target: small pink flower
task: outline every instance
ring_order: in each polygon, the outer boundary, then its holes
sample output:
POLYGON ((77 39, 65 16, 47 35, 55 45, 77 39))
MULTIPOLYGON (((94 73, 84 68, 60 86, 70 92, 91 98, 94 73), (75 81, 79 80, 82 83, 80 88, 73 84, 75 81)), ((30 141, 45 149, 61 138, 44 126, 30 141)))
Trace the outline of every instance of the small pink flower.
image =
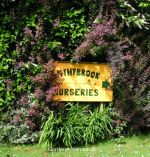
POLYGON ((37 88, 34 93, 35 97, 38 98, 42 98, 44 96, 44 92, 39 88, 37 88))
POLYGON ((63 53, 59 53, 58 56, 58 58, 62 59, 61 60, 65 59, 65 54, 63 53))
POLYGON ((22 106, 23 104, 23 106, 28 104, 29 99, 27 95, 26 94, 22 96, 20 102, 22 106))
POLYGON ((30 43, 32 46, 36 44, 35 41, 31 41, 31 43, 30 43))
POLYGON ((31 76, 30 79, 32 83, 38 83, 40 85, 44 85, 45 83, 45 75, 46 74, 43 73, 39 74, 35 77, 31 76))
POLYGON ((17 125, 20 121, 22 114, 21 110, 18 110, 15 116, 14 116, 12 121, 14 125, 17 125))
POLYGON ((58 92, 59 88, 58 86, 55 86, 51 88, 46 91, 46 100, 47 102, 51 101, 52 97, 58 92))
POLYGON ((32 31, 32 30, 27 27, 25 27, 24 30, 24 34, 29 37, 32 37, 33 36, 32 31))
POLYGON ((32 108, 30 108, 28 112, 29 116, 36 116, 36 111, 32 108))
POLYGON ((36 105, 32 105, 28 111, 28 115, 31 116, 38 116, 39 110, 39 106, 35 104, 36 105))
POLYGON ((12 81, 10 79, 6 79, 6 86, 9 88, 11 88, 12 81))
POLYGON ((117 2, 114 0, 108 0, 107 3, 107 5, 113 5, 117 2))
POLYGON ((27 118, 25 122, 27 126, 28 125, 31 129, 33 129, 37 126, 30 120, 28 119, 27 118))
POLYGON ((24 66, 24 62, 22 61, 21 60, 18 64, 18 67, 21 68, 24 66))
POLYGON ((127 52, 126 53, 124 57, 123 55, 123 59, 128 61, 132 59, 132 56, 129 51, 127 52))

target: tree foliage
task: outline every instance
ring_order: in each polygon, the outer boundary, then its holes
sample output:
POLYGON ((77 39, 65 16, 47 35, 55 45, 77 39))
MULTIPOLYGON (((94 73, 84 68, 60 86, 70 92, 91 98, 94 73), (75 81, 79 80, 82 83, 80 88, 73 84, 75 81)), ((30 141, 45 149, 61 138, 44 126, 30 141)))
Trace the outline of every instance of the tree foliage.
MULTIPOLYGON (((148 114, 150 113, 147 111, 150 100, 149 87, 149 65, 150 33, 149 29, 150 15, 150 0, 135 0, 131 1, 127 0, 76 0, 67 1, 63 0, 1 0, 0 4, 1 8, 0 17, 0 116, 3 127, 0 128, 4 129, 5 124, 9 125, 7 129, 11 132, 11 128, 21 134, 15 127, 21 126, 21 123, 27 122, 22 127, 22 131, 27 130, 29 138, 35 130, 39 132, 41 125, 48 115, 44 108, 55 110, 60 107, 60 103, 54 103, 51 101, 53 96, 59 87, 59 75, 54 74, 55 65, 53 61, 79 61, 90 62, 94 61, 101 63, 106 62, 112 65, 114 72, 114 108, 125 117, 128 123, 137 126, 136 121, 132 121, 133 117, 137 117, 140 122, 143 118, 140 112, 148 114), (41 119, 37 125, 37 113, 44 112, 40 114, 41 119), (20 123, 14 123, 15 117, 20 117, 20 123), (22 114, 18 116, 18 111, 25 111, 26 115, 22 114), (32 117, 30 114, 32 110, 32 117)), ((136 128, 149 125, 143 121, 136 128)), ((28 138, 24 141, 32 141, 28 138)), ((17 135, 16 138, 21 139, 17 135)))

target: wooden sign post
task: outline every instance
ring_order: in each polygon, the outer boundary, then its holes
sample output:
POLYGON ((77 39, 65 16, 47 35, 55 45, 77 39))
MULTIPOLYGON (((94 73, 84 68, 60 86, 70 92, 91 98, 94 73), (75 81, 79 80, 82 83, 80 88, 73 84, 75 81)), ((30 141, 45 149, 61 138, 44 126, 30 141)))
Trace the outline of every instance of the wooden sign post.
POLYGON ((62 101, 74 101, 93 102, 111 102, 113 97, 113 92, 111 88, 112 86, 112 68, 107 64, 86 63, 82 63, 76 64, 78 63, 61 62, 57 62, 56 71, 56 73, 60 73, 61 75, 62 83, 59 90, 55 96, 54 96, 53 100, 62 101))

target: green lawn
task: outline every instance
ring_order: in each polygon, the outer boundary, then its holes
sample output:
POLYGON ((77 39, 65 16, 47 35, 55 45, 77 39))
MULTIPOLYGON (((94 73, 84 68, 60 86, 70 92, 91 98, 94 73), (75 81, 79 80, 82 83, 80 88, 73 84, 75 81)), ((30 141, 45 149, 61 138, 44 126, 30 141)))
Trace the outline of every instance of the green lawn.
POLYGON ((117 144, 117 142, 113 141, 108 141, 100 143, 99 144, 87 147, 78 148, 66 149, 61 148, 57 148, 57 152, 55 149, 47 151, 45 151, 40 148, 36 145, 28 146, 20 145, 16 146, 0 145, 0 157, 150 157, 150 135, 146 135, 148 136, 138 136, 128 137, 123 140, 125 142, 121 144, 117 144))

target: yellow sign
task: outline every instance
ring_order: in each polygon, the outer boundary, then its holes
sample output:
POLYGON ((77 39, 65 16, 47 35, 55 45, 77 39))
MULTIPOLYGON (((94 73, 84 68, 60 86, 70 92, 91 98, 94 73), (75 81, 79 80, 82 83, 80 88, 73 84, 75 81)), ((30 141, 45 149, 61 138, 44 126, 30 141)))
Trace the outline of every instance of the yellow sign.
POLYGON ((111 88, 112 86, 112 68, 107 64, 86 63, 77 63, 61 62, 57 62, 56 68, 56 72, 60 74, 62 79, 62 83, 58 92, 54 97, 53 100, 62 101, 76 101, 95 102, 110 102, 112 101, 113 93, 111 88))

